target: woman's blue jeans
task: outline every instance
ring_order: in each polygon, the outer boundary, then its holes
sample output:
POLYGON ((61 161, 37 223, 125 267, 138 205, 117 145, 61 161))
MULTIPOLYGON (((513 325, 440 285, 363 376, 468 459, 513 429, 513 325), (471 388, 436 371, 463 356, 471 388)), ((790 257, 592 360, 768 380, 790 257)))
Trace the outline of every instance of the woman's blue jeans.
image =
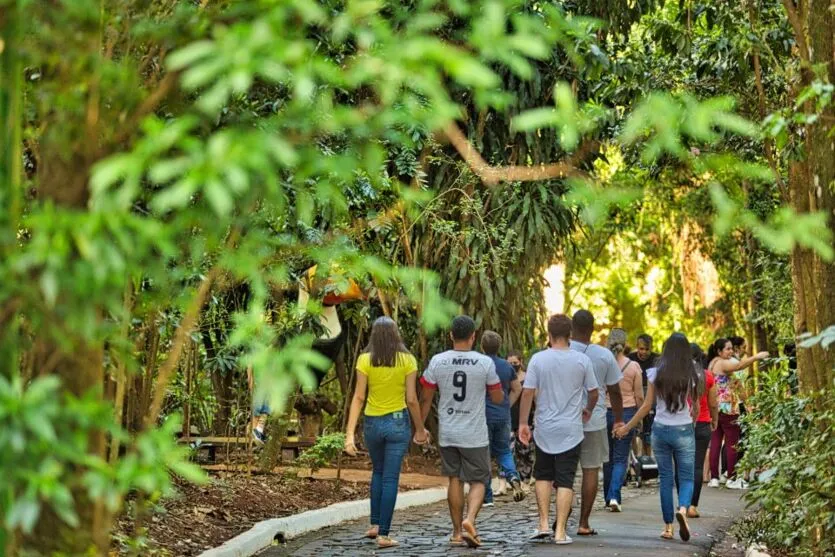
MULTIPOLYGON (((609 438, 609 461, 603 465, 603 495, 606 503, 614 499, 621 504, 621 490, 626 474, 631 443, 636 431, 631 429, 629 434, 622 439, 617 439, 612 436, 614 420, 614 414, 610 408, 607 412, 607 430, 609 438)), ((633 418, 637 411, 636 407, 623 408, 623 418, 624 424, 633 418)))
POLYGON ((370 516, 371 525, 379 525, 379 534, 386 537, 389 533, 398 492, 399 478, 403 459, 408 449, 411 437, 411 431, 408 412, 404 410, 381 416, 364 416, 364 439, 372 461, 372 472, 370 504, 371 509, 370 516))
POLYGON ((678 495, 678 507, 690 507, 694 488, 695 448, 695 432, 693 424, 681 425, 674 426, 661 424, 656 420, 653 426, 652 435, 652 446, 658 467, 660 484, 660 496, 663 519, 665 524, 673 524, 674 516, 673 494, 675 473, 674 466, 676 466, 679 480, 678 495))

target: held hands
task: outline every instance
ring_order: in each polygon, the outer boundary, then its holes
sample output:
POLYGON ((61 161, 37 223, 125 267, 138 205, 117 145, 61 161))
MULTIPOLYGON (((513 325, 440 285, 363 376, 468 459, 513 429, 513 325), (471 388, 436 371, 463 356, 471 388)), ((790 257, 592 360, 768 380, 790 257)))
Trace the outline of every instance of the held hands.
POLYGON ((518 437, 524 446, 529 446, 532 434, 530 428, 528 424, 524 424, 519 426, 518 437))
POLYGON ((429 443, 431 437, 428 431, 424 427, 421 431, 417 431, 414 436, 413 442, 418 445, 425 445, 429 443))
POLYGON ((613 428, 613 435, 619 439, 626 437, 628 435, 631 428, 627 427, 627 424, 619 423, 621 424, 616 424, 613 428))

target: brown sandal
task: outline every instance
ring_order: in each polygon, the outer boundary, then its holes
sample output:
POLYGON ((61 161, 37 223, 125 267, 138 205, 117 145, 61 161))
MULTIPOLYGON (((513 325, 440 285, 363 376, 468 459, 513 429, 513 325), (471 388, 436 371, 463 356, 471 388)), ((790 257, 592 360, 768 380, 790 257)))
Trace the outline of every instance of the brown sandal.
POLYGON ((466 520, 462 524, 463 531, 461 537, 468 547, 472 548, 476 548, 481 547, 482 543, 473 524, 466 520))
POLYGON ((372 526, 366 533, 364 537, 370 539, 376 539, 378 536, 379 531, 379 527, 377 526, 372 526))
POLYGON ((660 536, 662 539, 671 540, 674 538, 674 532, 671 524, 665 528, 665 529, 660 536))
POLYGON ((682 540, 686 542, 690 540, 691 535, 690 534, 689 526, 686 519, 685 513, 680 510, 674 514, 679 524, 679 535, 682 540))
POLYGON ((387 536, 377 536, 377 543, 378 547, 382 549, 394 547, 398 546, 399 542, 387 536))

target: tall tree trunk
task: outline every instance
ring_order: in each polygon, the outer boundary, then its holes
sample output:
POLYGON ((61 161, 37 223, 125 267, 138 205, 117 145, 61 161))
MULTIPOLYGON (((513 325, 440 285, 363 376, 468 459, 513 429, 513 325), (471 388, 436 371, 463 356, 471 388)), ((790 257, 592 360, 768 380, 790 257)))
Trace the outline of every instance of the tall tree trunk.
MULTIPOLYGON (((48 555, 57 554, 78 555, 94 553, 99 555, 107 553, 112 517, 105 507, 103 498, 93 499, 88 496, 82 480, 85 470, 81 467, 75 472, 77 476, 70 484, 79 520, 78 526, 70 528, 53 512, 48 510, 41 515, 32 535, 25 540, 24 546, 40 554, 48 555)), ((81 398, 94 391, 102 398, 104 382, 104 347, 102 341, 86 341, 79 338, 68 353, 54 337, 40 335, 36 330, 35 343, 39 348, 35 366, 35 374, 51 373, 61 378, 63 391, 81 398)), ((45 143, 39 174, 37 193, 40 199, 68 209, 83 211, 87 208, 90 194, 88 183, 96 145, 80 144, 70 156, 64 156, 61 146, 45 143)), ((103 430, 89 430, 88 434, 88 453, 106 459, 106 439, 103 430)), ((73 328, 62 324, 62 315, 56 312, 53 319, 58 328, 71 332, 73 328)), ((80 70, 73 68, 67 70, 66 81, 74 81, 78 78, 71 73, 80 70)), ((98 49, 98 41, 91 41, 90 49, 98 49)), ((103 319, 103 312, 99 311, 96 319, 103 319)), ((94 138, 95 129, 87 129, 94 138)))
MULTIPOLYGON (((790 199, 792 207, 798 212, 823 211, 827 215, 829 227, 835 233, 835 195, 832 190, 835 179, 835 139, 829 135, 835 117, 835 108, 829 106, 821 117, 805 128, 805 160, 794 163, 790 169, 790 199)), ((835 264, 822 260, 816 253, 797 247, 792 254, 792 277, 795 302, 795 330, 798 335, 808 332, 815 334, 835 322, 835 264)), ((790 0, 784 0, 785 6, 796 35, 799 53, 803 64, 803 85, 809 85, 815 77, 811 67, 818 66, 825 68, 827 81, 835 84, 835 57, 833 52, 835 27, 830 0, 812 0, 798 12, 790 0)), ((835 350, 825 350, 818 346, 809 349, 797 348, 798 374, 801 390, 809 391, 832 385, 833 371, 835 367, 835 350)), ((815 110, 808 102, 805 110, 810 113, 815 110)))
MULTIPOLYGON (((8 3, 0 12, 0 43, 5 46, 0 48, 0 257, 6 257, 16 248, 19 216, 21 211, 22 183, 22 118, 21 114, 23 90, 23 70, 20 55, 19 41, 22 34, 23 20, 20 1, 8 3)), ((0 300, 0 374, 8 375, 19 366, 19 354, 17 350, 18 322, 16 315, 20 303, 15 300, 0 300)), ((5 507, 0 502, 0 512, 5 507)), ((0 540, 0 550, 4 542, 0 540)))

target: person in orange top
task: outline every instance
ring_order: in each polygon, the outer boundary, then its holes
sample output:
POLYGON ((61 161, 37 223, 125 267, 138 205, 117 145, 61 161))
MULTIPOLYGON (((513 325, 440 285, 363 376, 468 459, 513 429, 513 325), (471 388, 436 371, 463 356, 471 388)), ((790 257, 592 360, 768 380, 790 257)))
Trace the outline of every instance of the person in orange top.
MULTIPOLYGON (((628 435, 621 439, 613 439, 614 415, 607 395, 607 425, 608 435, 611 440, 609 444, 609 461, 603 465, 603 492, 604 500, 612 512, 621 512, 621 490, 628 465, 628 459, 631 443, 634 436, 634 431, 630 431, 628 435)), ((627 338, 626 330, 615 328, 611 330, 607 342, 607 347, 611 350, 622 373, 623 377, 619 384, 623 402, 623 409, 624 421, 629 421, 643 402, 644 396, 642 369, 639 364, 626 356, 625 349, 627 338)))

